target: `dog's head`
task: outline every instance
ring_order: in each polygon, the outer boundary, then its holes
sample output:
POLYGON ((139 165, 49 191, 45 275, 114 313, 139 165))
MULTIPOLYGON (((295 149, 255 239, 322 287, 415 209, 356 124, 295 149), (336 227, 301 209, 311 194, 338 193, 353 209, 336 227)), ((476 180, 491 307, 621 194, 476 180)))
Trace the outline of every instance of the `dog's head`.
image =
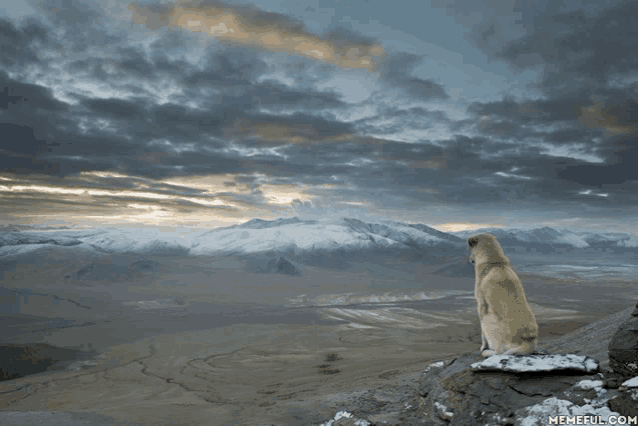
POLYGON ((476 235, 471 237, 467 239, 468 247, 469 251, 470 249, 470 254, 469 259, 470 263, 475 264, 474 252, 471 250, 479 244, 479 237, 480 236, 476 235))
POLYGON ((490 263, 496 263, 507 262, 508 260, 503 251, 496 237, 491 234, 478 234, 468 238, 467 242, 470 253, 469 260, 471 264, 490 263))

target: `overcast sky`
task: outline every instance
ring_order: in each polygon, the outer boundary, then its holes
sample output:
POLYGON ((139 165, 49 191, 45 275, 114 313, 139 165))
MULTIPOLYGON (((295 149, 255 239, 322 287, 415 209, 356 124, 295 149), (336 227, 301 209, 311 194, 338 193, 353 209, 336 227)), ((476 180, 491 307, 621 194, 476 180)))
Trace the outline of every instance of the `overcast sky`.
POLYGON ((10 0, 0 10, 0 224, 86 225, 90 224, 212 227, 285 216, 317 219, 346 216, 426 223, 445 231, 487 226, 575 226, 638 232, 638 3, 634 1, 595 1, 409 0, 260 0, 249 2, 76 0, 10 0))

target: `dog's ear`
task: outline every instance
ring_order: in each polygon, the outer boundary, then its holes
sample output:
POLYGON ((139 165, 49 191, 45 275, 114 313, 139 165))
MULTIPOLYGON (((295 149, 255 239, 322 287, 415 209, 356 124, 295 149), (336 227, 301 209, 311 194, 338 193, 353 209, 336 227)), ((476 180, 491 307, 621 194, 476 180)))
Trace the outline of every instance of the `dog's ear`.
POLYGON ((479 240, 477 236, 472 236, 474 237, 471 237, 467 240, 468 244, 468 246, 470 249, 475 247, 478 244, 479 240))

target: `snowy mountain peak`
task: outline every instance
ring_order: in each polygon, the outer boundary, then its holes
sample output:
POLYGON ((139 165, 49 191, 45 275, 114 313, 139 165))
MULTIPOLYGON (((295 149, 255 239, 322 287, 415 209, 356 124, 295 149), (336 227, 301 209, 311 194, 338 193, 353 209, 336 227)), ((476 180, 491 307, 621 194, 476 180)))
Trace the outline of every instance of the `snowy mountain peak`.
POLYGON ((258 229, 273 228, 282 226, 298 224, 313 224, 317 221, 306 221, 302 220, 297 217, 291 218, 282 218, 270 221, 259 219, 252 219, 240 225, 235 225, 228 228, 258 229))
POLYGON ((106 253, 133 253, 161 255, 206 255, 262 253, 268 252, 289 253, 306 253, 344 250, 353 252, 367 250, 411 251, 421 255, 427 252, 438 253, 442 249, 456 251, 461 255, 466 252, 465 239, 471 235, 487 232, 494 234, 503 246, 522 247, 526 250, 552 251, 558 248, 571 248, 605 250, 634 250, 638 245, 637 238, 625 233, 611 232, 598 233, 564 228, 509 229, 491 228, 451 233, 440 232, 424 224, 411 224, 385 220, 367 222, 353 218, 343 217, 335 222, 313 221, 295 217, 273 220, 253 219, 243 224, 209 230, 198 230, 150 228, 106 228, 83 230, 0 232, 0 256, 23 253, 48 247, 56 246, 61 249, 74 247, 106 253))
POLYGON ((587 230, 570 229, 565 227, 554 228, 545 226, 545 227, 529 229, 515 228, 485 228, 456 232, 453 234, 462 238, 467 238, 472 235, 483 233, 490 233, 496 236, 501 244, 505 246, 515 246, 540 244, 549 246, 564 245, 582 249, 587 248, 608 248, 621 247, 630 248, 638 246, 637 242, 637 237, 633 237, 629 234, 616 232, 595 232, 587 230))

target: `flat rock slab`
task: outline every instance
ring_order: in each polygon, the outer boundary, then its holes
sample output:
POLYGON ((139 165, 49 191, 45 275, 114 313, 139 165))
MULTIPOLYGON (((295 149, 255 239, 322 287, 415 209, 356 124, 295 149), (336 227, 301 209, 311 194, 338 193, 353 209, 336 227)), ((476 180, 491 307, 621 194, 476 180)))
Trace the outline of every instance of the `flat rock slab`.
POLYGON ((634 377, 634 378, 628 380, 622 383, 621 386, 625 388, 632 388, 630 389, 638 388, 638 377, 634 377))
POLYGON ((522 356, 500 355, 492 356, 480 362, 471 364, 471 371, 510 372, 517 373, 581 372, 589 374, 597 372, 599 367, 598 361, 587 356, 583 356, 572 354, 563 355, 557 354, 551 355, 532 355, 522 356))

